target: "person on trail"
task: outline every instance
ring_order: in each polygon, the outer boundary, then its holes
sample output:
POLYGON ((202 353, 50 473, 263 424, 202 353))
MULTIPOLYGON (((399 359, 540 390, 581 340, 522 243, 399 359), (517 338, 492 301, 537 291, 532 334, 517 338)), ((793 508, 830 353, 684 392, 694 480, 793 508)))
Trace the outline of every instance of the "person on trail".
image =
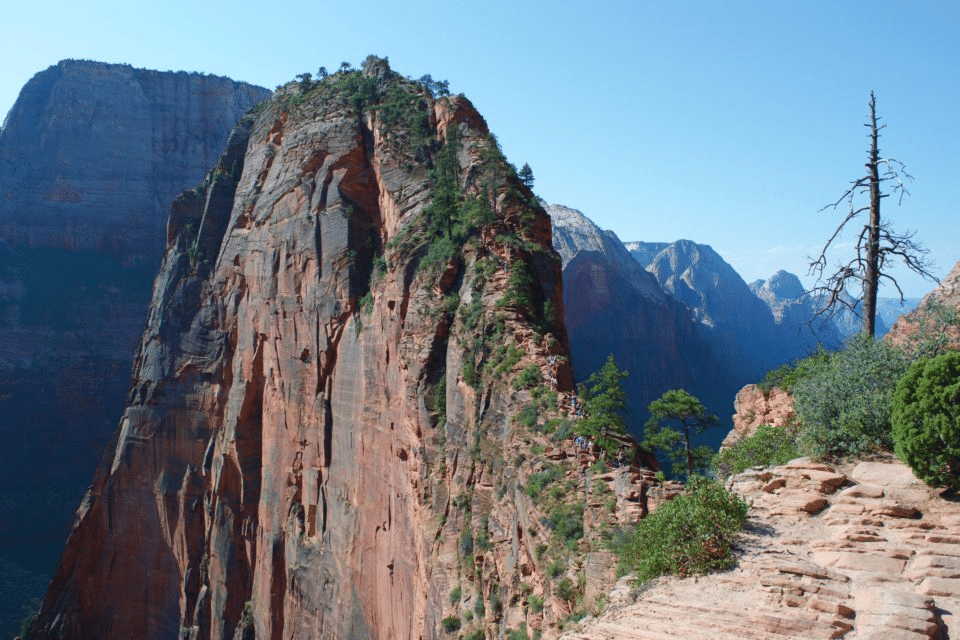
POLYGON ((622 468, 625 464, 625 455, 622 445, 618 451, 617 458, 617 466, 622 468))

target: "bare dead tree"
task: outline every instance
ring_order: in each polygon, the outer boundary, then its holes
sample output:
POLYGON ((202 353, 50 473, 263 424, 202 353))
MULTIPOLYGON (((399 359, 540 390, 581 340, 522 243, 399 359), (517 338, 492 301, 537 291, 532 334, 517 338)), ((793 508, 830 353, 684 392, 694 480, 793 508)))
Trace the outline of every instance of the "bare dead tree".
POLYGON ((894 231, 889 222, 881 218, 880 209, 881 200, 892 194, 882 191, 882 183, 892 183, 890 191, 898 196, 898 205, 908 193, 904 180, 913 180, 912 176, 906 172, 904 163, 892 158, 881 157, 878 145, 879 132, 887 125, 878 125, 875 107, 875 96, 871 91, 869 106, 869 121, 863 125, 870 129, 870 148, 868 152, 867 174, 852 182, 852 186, 836 201, 819 210, 839 209, 844 202, 848 208, 844 218, 824 245, 818 257, 811 260, 809 274, 817 276, 816 284, 809 293, 820 302, 820 308, 814 317, 833 317, 842 306, 856 313, 858 304, 862 302, 862 332, 874 337, 879 283, 883 280, 892 283, 897 290, 902 303, 904 296, 898 282, 890 273, 891 264, 900 259, 908 268, 926 278, 939 282, 930 271, 932 267, 926 257, 928 250, 914 240, 915 232, 909 231, 902 233, 894 231), (857 238, 854 256, 845 263, 839 264, 834 271, 827 273, 827 251, 848 224, 862 215, 869 214, 857 238), (855 289, 859 284, 860 296, 852 297, 847 290, 852 284, 855 289), (867 204, 861 204, 866 196, 867 204))

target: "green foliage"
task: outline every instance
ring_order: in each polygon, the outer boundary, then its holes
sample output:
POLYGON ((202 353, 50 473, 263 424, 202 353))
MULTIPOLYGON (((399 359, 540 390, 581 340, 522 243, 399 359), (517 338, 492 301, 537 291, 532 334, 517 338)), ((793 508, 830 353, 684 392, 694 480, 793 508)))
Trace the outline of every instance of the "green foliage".
POLYGON ((533 189, 534 183, 534 176, 529 164, 525 163, 518 172, 518 177, 523 184, 529 189, 533 189))
POLYGON ((565 503, 561 502, 550 509, 547 517, 556 541, 570 547, 584 535, 583 519, 584 513, 584 504, 578 500, 577 502, 565 503))
POLYGON ((462 590, 459 584, 450 592, 449 599, 450 605, 454 606, 458 604, 462 598, 462 590))
POLYGON ((527 599, 527 603, 530 611, 535 614, 542 612, 544 607, 544 599, 535 595, 530 595, 527 599))
POLYGON ((700 434, 707 428, 720 425, 716 416, 709 414, 701 402, 695 397, 683 390, 669 390, 648 405, 650 417, 645 425, 645 435, 644 446, 663 452, 672 462, 672 471, 674 475, 684 475, 687 479, 692 478, 695 472, 704 473, 709 469, 713 455, 711 450, 704 445, 691 447, 691 436, 700 434))
POLYGON ((464 640, 485 640, 486 637, 483 629, 477 629, 467 634, 464 638, 464 640))
POLYGON ((609 453, 613 453, 620 444, 602 436, 605 430, 618 434, 626 434, 626 421, 625 417, 627 398, 622 386, 622 380, 628 377, 629 373, 621 370, 617 367, 613 354, 610 354, 600 370, 590 375, 583 387, 583 404, 586 417, 580 421, 578 428, 585 435, 592 436, 595 442, 609 453))
POLYGON ((798 427, 794 421, 780 427, 761 424, 753 435, 726 448, 717 455, 716 466, 718 477, 726 477, 756 466, 772 466, 781 465, 802 455, 797 444, 798 427))
POLYGON ((455 616, 449 616, 444 618, 443 618, 441 623, 444 631, 448 633, 452 633, 459 630, 461 626, 461 621, 459 617, 455 616))
POLYGON ((535 387, 542 382, 542 375, 538 364, 530 364, 521 371, 520 373, 511 383, 514 389, 526 388, 527 389, 535 387))
POLYGON ((535 403, 528 403, 522 407, 515 417, 515 421, 520 425, 529 429, 535 429, 538 417, 538 412, 535 403))
POLYGON ((576 587, 572 580, 569 578, 564 578, 558 582, 554 590, 555 595, 564 601, 571 603, 575 601, 578 595, 576 587))
POLYGON ((623 569, 636 572, 638 581, 645 582, 661 575, 670 574, 682 577, 729 569, 734 563, 732 543, 746 521, 748 506, 741 498, 729 492, 717 482, 695 477, 689 484, 689 493, 664 503, 638 523, 633 536, 617 550, 623 569))
POLYGON ((831 353, 820 347, 816 353, 793 363, 785 364, 767 373, 764 378, 758 385, 765 394, 769 394, 774 387, 778 387, 790 393, 798 382, 814 374, 829 361, 831 353))
POLYGON ((892 398, 897 382, 906 371, 908 363, 903 353, 882 341, 860 334, 850 339, 844 349, 811 363, 810 369, 805 376, 796 382, 793 389, 794 409, 801 423, 800 447, 805 454, 818 459, 859 455, 875 449, 888 449, 892 447, 890 418, 892 398))
POLYGON ((476 597, 474 607, 474 612, 478 618, 482 619, 485 615, 485 607, 484 602, 482 597, 476 597))
POLYGON ((536 473, 530 475, 526 484, 525 491, 528 496, 535 499, 543 492, 545 487, 553 483, 562 476, 561 469, 555 465, 548 465, 543 471, 536 473))
POLYGON ((960 491, 960 352, 946 352, 932 358, 923 358, 915 362, 897 385, 892 403, 892 437, 896 455, 911 467, 918 477, 930 486, 944 486, 960 491))

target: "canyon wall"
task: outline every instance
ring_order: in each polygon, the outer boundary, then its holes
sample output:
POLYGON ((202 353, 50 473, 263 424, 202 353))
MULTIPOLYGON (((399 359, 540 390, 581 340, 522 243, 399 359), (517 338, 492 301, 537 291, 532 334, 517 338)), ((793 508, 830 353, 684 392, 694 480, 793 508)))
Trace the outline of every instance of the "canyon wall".
POLYGON ((507 384, 518 370, 536 368, 551 393, 572 388, 562 313, 560 261, 551 247, 550 219, 506 163, 480 116, 464 97, 436 97, 423 85, 402 79, 381 60, 369 58, 361 71, 344 70, 319 82, 291 83, 236 127, 225 152, 201 188, 177 198, 167 226, 167 246, 134 369, 134 380, 116 439, 76 517, 74 528, 29 638, 362 638, 441 638, 441 619, 485 600, 472 625, 502 630, 521 621, 547 628, 562 612, 550 605, 533 614, 519 602, 520 579, 541 584, 546 570, 536 544, 551 534, 535 503, 520 487, 515 452, 526 432, 513 415, 527 392, 507 384), (464 559, 464 535, 471 534, 470 563, 464 559))
POLYGON ((0 353, 0 633, 14 633, 22 602, 41 595, 72 522, 73 514, 123 410, 130 379, 130 364, 143 330, 153 280, 161 259, 170 204, 178 193, 200 181, 222 152, 232 126, 252 105, 271 95, 268 90, 217 76, 140 70, 127 66, 85 61, 64 61, 37 74, 25 85, 0 132, 0 353))

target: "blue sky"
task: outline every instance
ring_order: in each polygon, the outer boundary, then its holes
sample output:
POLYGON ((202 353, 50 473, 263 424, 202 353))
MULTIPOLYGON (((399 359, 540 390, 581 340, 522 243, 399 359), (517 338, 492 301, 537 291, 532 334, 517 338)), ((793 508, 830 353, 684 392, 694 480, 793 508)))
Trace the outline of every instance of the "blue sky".
MULTIPOLYGON (((512 163, 532 165, 540 197, 578 209, 625 240, 667 241, 685 237, 711 245, 749 281, 783 268, 805 277, 807 258, 832 231, 839 213, 818 211, 863 173, 867 139, 864 124, 871 89, 886 128, 880 150, 903 161, 916 179, 901 207, 886 199, 884 212, 902 229, 915 229, 942 277, 960 257, 960 23, 960 0, 756 2, 599 1, 594 3, 530 0, 523 2, 392 1, 338 2, 207 2, 0 0, 0 112, 5 114, 30 76, 66 57, 129 63, 138 67, 215 73, 273 88, 303 72, 360 62, 370 53, 389 57, 393 69, 416 78, 427 72, 467 95, 484 115, 512 163)), ((933 285, 914 277, 902 276, 907 295, 925 294, 933 285)))

